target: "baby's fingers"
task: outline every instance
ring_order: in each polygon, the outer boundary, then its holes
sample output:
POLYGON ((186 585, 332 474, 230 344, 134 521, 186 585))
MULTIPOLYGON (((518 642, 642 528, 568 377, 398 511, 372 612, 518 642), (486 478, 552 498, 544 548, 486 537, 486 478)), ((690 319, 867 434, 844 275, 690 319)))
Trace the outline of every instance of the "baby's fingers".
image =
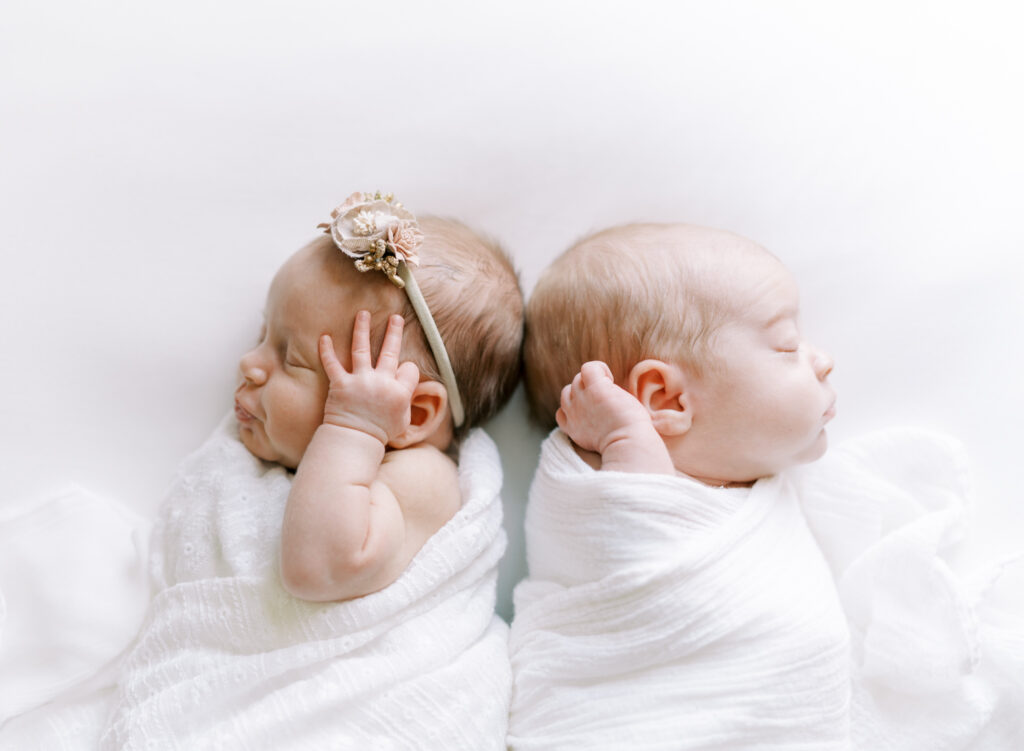
POLYGON ((409 390, 410 393, 414 391, 419 382, 419 368, 413 361, 406 361, 399 366, 397 370, 396 377, 397 381, 409 390))
POLYGON ((561 392, 560 399, 561 409, 566 410, 570 407, 573 389, 573 384, 569 384, 564 386, 561 392))
POLYGON ((388 373, 394 372, 398 366, 398 360, 401 350, 404 319, 398 314, 390 316, 377 363, 377 369, 382 369, 388 373))
POLYGON ((582 365, 579 375, 582 379, 582 383, 585 388, 593 385, 600 380, 608 380, 614 382, 613 376, 607 364, 602 361, 589 361, 582 365))
POLYGON ((339 380, 345 376, 346 372, 338 359, 334 350, 332 338, 327 334, 322 334, 319 340, 319 354, 322 364, 330 382, 334 382, 339 380))
POLYGON ((357 313, 354 321, 351 350, 352 358, 352 368, 353 372, 364 369, 372 368, 370 341, 370 311, 362 310, 357 313))

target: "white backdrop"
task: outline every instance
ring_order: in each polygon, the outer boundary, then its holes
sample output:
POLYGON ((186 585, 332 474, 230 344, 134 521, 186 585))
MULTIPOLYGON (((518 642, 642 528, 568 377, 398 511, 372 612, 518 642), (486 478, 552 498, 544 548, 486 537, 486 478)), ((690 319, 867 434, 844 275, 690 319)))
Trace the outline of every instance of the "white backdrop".
MULTIPOLYGON (((514 255, 527 291, 550 258, 585 232, 628 220, 679 220, 727 228, 758 240, 786 261, 803 285, 805 328, 836 357, 840 415, 832 427, 833 442, 878 426, 907 422, 944 429, 966 441, 977 475, 980 538, 994 551, 1024 540, 1024 507, 1016 487, 1021 447, 1024 292, 1024 134, 1022 20, 1013 3, 631 2, 389 3, 3 0, 0 46, 0 241, 5 266, 0 285, 0 505, 47 493, 71 480, 153 515, 176 461, 200 442, 230 406, 237 359, 256 335, 266 285, 282 259, 312 236, 331 208, 356 188, 393 190, 413 211, 455 216, 499 238, 514 255)), ((511 586, 523 573, 521 518, 541 435, 526 423, 521 395, 488 427, 503 452, 510 551, 503 573, 500 608, 508 616, 511 586)))

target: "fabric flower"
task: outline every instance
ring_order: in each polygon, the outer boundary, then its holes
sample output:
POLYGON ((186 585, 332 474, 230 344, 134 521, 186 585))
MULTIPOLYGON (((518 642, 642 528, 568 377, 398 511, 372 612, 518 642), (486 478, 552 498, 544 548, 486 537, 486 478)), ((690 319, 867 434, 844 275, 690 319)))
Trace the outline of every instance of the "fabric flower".
POLYGON ((403 219, 389 225, 387 231, 389 244, 393 247, 396 253, 401 255, 407 262, 416 265, 418 264, 418 256, 416 250, 423 238, 423 234, 419 229, 415 220, 410 220, 403 219))
POLYGON ((418 264, 417 248, 423 238, 414 215, 393 199, 391 195, 372 194, 356 192, 352 194, 339 206, 331 212, 331 222, 319 226, 331 235, 336 245, 350 257, 361 260, 375 268, 384 257, 394 256, 396 261, 418 264))

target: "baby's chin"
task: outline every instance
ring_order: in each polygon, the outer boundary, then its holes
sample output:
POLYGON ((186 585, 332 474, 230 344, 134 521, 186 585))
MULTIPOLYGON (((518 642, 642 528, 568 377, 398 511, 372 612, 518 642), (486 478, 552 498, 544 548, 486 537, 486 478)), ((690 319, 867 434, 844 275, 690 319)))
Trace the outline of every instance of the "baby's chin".
POLYGON ((798 459, 798 464, 807 464, 818 460, 825 454, 828 448, 828 438, 826 430, 823 427, 814 441, 798 459))
POLYGON ((782 466, 776 468, 774 474, 799 466, 810 464, 822 458, 827 451, 828 447, 828 439, 826 431, 823 427, 818 434, 805 448, 794 456, 782 466))
POLYGON ((253 427, 245 425, 239 425, 239 438, 245 448, 255 457, 264 461, 270 462, 281 463, 278 457, 265 444, 261 437, 257 435, 253 427))

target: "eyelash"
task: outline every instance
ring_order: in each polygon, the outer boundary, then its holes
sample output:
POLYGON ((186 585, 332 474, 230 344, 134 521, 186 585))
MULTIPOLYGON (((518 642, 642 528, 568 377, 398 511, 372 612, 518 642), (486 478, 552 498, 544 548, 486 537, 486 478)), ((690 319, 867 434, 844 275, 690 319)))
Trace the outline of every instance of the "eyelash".
MULTIPOLYGON (((287 356, 286 352, 282 358, 282 363, 287 367, 310 370, 311 368, 292 359, 287 356)), ((260 327, 257 343, 261 344, 266 340, 267 332, 267 327, 265 323, 260 327)))

